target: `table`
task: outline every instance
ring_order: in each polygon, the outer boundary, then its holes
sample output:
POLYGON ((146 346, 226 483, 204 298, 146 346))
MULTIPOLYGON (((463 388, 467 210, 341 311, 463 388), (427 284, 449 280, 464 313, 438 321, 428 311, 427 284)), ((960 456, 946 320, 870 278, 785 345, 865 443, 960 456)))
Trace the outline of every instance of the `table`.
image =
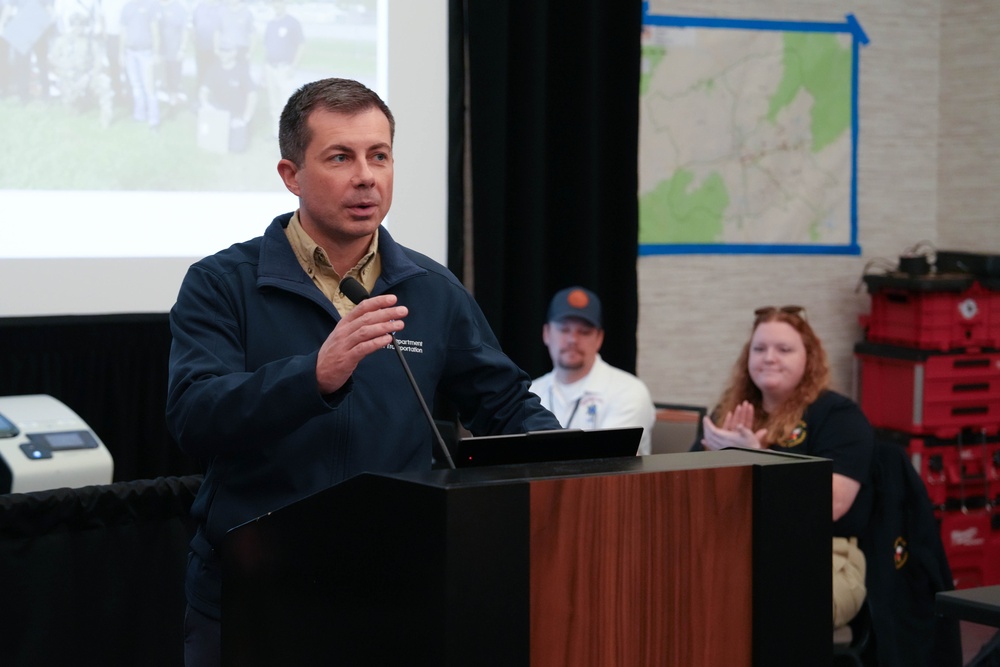
POLYGON ((960 590, 937 592, 935 599, 935 612, 939 615, 951 617, 980 624, 1000 627, 1000 585, 994 585, 960 590))

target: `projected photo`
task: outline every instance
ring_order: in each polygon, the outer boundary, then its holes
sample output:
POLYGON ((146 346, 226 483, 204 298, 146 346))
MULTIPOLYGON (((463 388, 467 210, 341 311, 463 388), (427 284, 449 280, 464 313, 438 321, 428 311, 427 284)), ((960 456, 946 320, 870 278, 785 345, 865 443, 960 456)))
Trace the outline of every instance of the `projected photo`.
POLYGON ((284 189, 276 174, 278 116, 288 96, 302 83, 329 76, 356 78, 378 91, 378 0, 308 2, 263 0, 0 0, 0 148, 5 156, 0 166, 0 190, 247 192, 276 192, 284 189))
POLYGON ((299 199, 285 188, 278 174, 277 116, 292 90, 305 82, 331 76, 358 79, 384 96, 401 125, 394 147, 395 185, 391 225, 396 239, 442 262, 446 258, 449 0, 0 0, 0 257, 0 318, 75 314, 162 313, 170 309, 190 263, 228 246, 260 235, 274 216, 296 210, 299 199))

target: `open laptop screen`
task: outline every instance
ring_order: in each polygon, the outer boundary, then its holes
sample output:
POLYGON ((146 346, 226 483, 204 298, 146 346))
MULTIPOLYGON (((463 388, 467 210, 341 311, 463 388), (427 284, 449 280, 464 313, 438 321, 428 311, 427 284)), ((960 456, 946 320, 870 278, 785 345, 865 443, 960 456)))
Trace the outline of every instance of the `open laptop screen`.
POLYGON ((642 427, 628 427, 585 431, 576 429, 566 429, 539 431, 517 434, 473 437, 461 439, 458 444, 458 454, 454 459, 455 467, 466 467, 536 462, 590 459, 636 455, 642 433, 642 427))

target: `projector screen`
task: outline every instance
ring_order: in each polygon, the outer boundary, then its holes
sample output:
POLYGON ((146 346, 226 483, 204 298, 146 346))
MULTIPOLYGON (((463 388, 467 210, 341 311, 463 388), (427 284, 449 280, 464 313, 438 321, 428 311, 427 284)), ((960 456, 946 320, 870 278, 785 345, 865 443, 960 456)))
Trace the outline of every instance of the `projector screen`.
MULTIPOLYGON (((278 178, 277 122, 269 102, 269 74, 264 53, 279 24, 269 25, 281 6, 303 26, 302 52, 285 87, 329 76, 356 78, 381 93, 396 117, 394 198, 386 224, 397 240, 444 263, 446 258, 448 43, 447 0, 372 0, 297 2, 224 0, 216 5, 241 16, 253 34, 244 57, 255 99, 245 131, 229 131, 226 110, 197 101, 200 92, 221 107, 230 104, 220 93, 209 93, 215 80, 236 87, 237 75, 221 76, 204 66, 199 73, 194 32, 188 28, 173 76, 162 58, 152 68, 157 114, 149 100, 141 110, 133 103, 144 78, 135 89, 128 75, 135 72, 135 59, 121 62, 118 77, 103 50, 105 37, 117 29, 111 16, 96 30, 97 19, 72 13, 85 2, 56 0, 54 20, 23 8, 0 31, 10 49, 6 72, 0 69, 0 212, 0 317, 86 314, 167 312, 172 305, 186 269, 194 260, 261 234, 275 215, 296 209, 297 203, 278 178), (97 71, 85 67, 88 53, 96 53, 97 71)), ((187 26, 204 0, 178 0, 187 26)))

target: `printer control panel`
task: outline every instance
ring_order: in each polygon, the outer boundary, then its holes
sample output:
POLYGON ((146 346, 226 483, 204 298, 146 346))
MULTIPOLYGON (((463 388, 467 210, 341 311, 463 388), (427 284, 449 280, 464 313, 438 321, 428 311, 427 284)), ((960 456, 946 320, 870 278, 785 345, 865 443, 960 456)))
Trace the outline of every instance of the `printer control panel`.
POLYGON ((98 443, 91 432, 81 430, 47 433, 26 433, 29 442, 21 444, 20 448, 28 458, 34 460, 53 457, 53 452, 80 449, 98 448, 98 443))

